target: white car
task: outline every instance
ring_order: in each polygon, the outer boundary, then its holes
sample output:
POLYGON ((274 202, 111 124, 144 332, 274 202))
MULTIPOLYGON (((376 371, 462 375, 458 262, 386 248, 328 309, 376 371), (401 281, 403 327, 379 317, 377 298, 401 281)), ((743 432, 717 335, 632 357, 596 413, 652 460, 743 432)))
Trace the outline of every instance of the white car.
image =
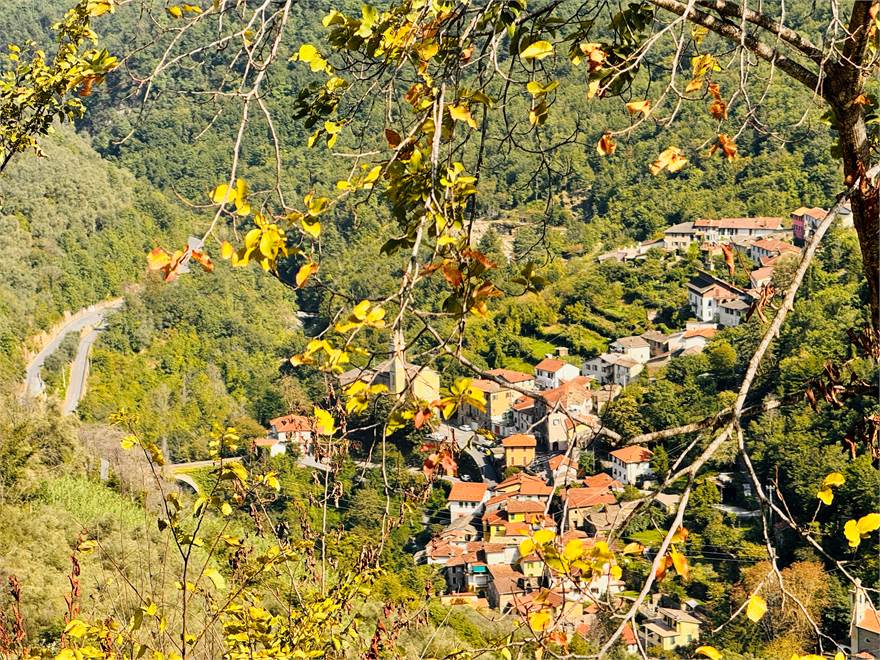
POLYGON ((460 426, 460 430, 463 431, 468 432, 472 432, 473 430, 472 426, 468 424, 463 424, 465 425, 460 426))

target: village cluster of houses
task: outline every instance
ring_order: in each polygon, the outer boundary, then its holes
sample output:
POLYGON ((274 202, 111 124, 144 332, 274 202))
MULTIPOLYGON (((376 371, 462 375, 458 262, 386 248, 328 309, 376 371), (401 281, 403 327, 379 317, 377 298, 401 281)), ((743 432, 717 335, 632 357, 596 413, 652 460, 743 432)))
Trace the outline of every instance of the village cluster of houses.
MULTIPOLYGON (((727 248, 754 263, 749 275, 750 285, 747 289, 736 286, 706 271, 700 271, 688 284, 688 303, 698 322, 712 323, 729 327, 740 325, 762 288, 772 281, 774 270, 779 261, 787 257, 799 257, 802 248, 812 236, 827 213, 826 209, 801 207, 790 213, 790 228, 784 227, 782 217, 764 217, 704 219, 676 224, 666 229, 660 238, 604 253, 598 257, 599 261, 614 260, 623 262, 644 259, 650 250, 659 249, 668 252, 681 252, 696 244, 711 264, 711 257, 721 256, 727 248)), ((851 210, 846 206, 837 215, 843 226, 852 226, 851 210)))
MULTIPOLYGON (((442 598, 446 603, 490 608, 528 618, 533 612, 547 612, 560 630, 588 637, 602 607, 622 608, 625 600, 625 582, 614 575, 609 563, 602 574, 583 576, 561 573, 533 552, 523 556, 519 544, 542 530, 553 531, 560 552, 571 541, 577 539, 587 548, 608 540, 613 530, 618 530, 638 503, 619 499, 626 486, 640 484, 651 474, 651 451, 643 446, 628 446, 609 452, 611 470, 580 479, 576 462, 562 453, 551 457, 541 474, 516 473, 492 487, 484 483, 453 482, 448 498, 449 523, 416 557, 443 571, 449 592, 442 598)), ((639 635, 642 648, 657 647, 670 650, 698 641, 702 622, 693 603, 677 604, 654 598, 641 609, 635 628, 627 628, 623 644, 633 653, 637 652, 639 635)), ((677 506, 677 497, 666 495, 657 502, 667 513, 677 506)), ((610 547, 619 551, 617 540, 610 547)))

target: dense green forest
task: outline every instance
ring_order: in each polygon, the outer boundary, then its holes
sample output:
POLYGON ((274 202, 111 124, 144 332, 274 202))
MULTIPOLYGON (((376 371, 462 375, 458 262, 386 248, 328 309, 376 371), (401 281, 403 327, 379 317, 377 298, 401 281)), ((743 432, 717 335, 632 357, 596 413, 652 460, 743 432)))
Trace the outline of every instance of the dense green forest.
MULTIPOLYGON (((151 568, 171 547, 153 520, 160 501, 144 465, 115 466, 110 480, 101 482, 93 435, 120 444, 121 433, 110 426, 122 408, 144 440, 166 449, 170 462, 202 460, 214 455, 217 429, 236 427, 242 439, 227 454, 243 455, 249 471, 279 475, 279 495, 266 501, 218 482, 206 471, 194 475, 202 487, 234 504, 231 515, 212 501, 204 533, 248 535, 264 506, 279 524, 276 530, 258 529, 252 552, 263 552, 275 534, 302 551, 303 565, 327 561, 341 576, 374 546, 384 572, 370 584, 355 632, 368 641, 378 621, 414 619, 395 636, 396 657, 442 657, 464 648, 496 647, 513 632, 514 623, 439 605, 442 581, 434 567, 414 564, 411 554, 441 527, 447 487, 444 481, 428 489, 418 469, 425 429, 395 433, 386 443, 372 427, 383 411, 371 410, 350 454, 325 474, 299 467, 290 457, 259 458, 248 447, 273 417, 333 403, 324 375, 289 363, 311 337, 332 326, 340 301, 381 300, 395 290, 406 267, 406 255, 380 256, 381 247, 399 228, 381 197, 347 199, 322 218, 320 287, 295 287, 296 259, 271 277, 257 269, 234 269, 219 259, 220 239, 234 240, 250 226, 222 226, 206 247, 215 260, 213 273, 195 267, 170 284, 147 270, 146 253, 157 245, 177 248, 212 224, 207 195, 229 172, 232 141, 241 121, 239 100, 199 95, 227 75, 222 53, 212 53, 159 79, 146 106, 128 72, 144 73, 159 62, 156 48, 138 49, 173 19, 123 6, 97 24, 103 48, 133 56, 85 99, 87 114, 74 126, 62 125, 42 142, 45 156, 21 155, 0 178, 0 396, 0 576, 19 575, 29 636, 49 654, 59 651, 71 555, 79 554, 81 529, 114 553, 81 555, 83 591, 94 590, 82 608, 95 617, 137 610, 125 582, 156 599, 174 597, 173 579, 157 579, 151 568), (67 342, 43 370, 51 393, 46 403, 20 401, 24 365, 36 337, 70 312, 116 295, 126 298, 92 351, 88 389, 75 420, 56 410, 74 343, 67 342), (380 449, 388 471, 361 468, 353 461, 380 449)), ((696 249, 678 257, 655 250, 636 263, 596 262, 599 252, 657 237, 670 224, 705 217, 765 215, 787 218, 797 206, 830 206, 840 189, 840 166, 830 153, 834 138, 810 94, 774 77, 757 120, 738 137, 740 157, 728 162, 703 150, 676 176, 652 177, 646 170, 661 141, 697 149, 713 129, 703 108, 687 106, 668 128, 651 122, 619 142, 614 159, 598 155, 594 145, 606 129, 629 121, 598 102, 585 103, 582 85, 559 86, 546 142, 579 136, 538 164, 541 144, 530 134, 518 146, 486 149, 475 213, 484 229, 476 247, 497 265, 492 276, 501 293, 485 317, 470 317, 462 337, 463 354, 479 368, 507 367, 526 371, 557 346, 568 347, 572 364, 600 354, 615 338, 651 330, 674 331, 687 321, 685 282, 705 263, 696 249), (517 276, 531 262, 547 283, 539 292, 525 292, 517 276), (762 121, 787 128, 785 141, 767 135, 762 121)), ((758 373, 753 390, 787 404, 751 417, 745 429, 759 478, 774 483, 792 516, 809 522, 826 549, 866 584, 877 585, 877 539, 864 540, 857 556, 847 545, 843 523, 875 509, 880 477, 870 455, 852 456, 845 444, 858 420, 878 413, 876 395, 862 392, 841 406, 804 401, 804 385, 822 378, 829 363, 847 363, 854 381, 876 382, 877 366, 854 347, 851 330, 865 327, 867 295, 855 233, 836 225, 825 239, 789 317, 758 373), (845 475, 832 503, 815 513, 817 486, 830 471, 845 475)), ((624 439, 716 415, 731 404, 765 326, 756 315, 748 323, 721 331, 701 354, 678 357, 652 378, 639 379, 610 404, 601 421, 624 439)), ((701 475, 685 517, 693 579, 663 582, 664 594, 701 600, 713 624, 721 626, 767 572, 762 526, 718 511, 721 496, 712 477, 743 467, 729 442, 701 475)), ((294 5, 281 55, 272 65, 265 100, 281 150, 280 189, 292 199, 329 191, 348 174, 346 161, 306 147, 310 131, 297 116, 296 95, 315 80, 303 63, 288 61, 302 43, 321 39, 320 18, 328 8, 311 0, 294 5)), ((849 637, 849 590, 829 559, 792 531, 780 531, 774 542, 783 571, 803 588, 822 633, 837 641, 849 637)), ((775 657, 812 648, 815 631, 794 615, 757 628, 739 618, 714 639, 728 657, 775 657)), ((250 182, 255 207, 269 208, 275 180, 275 153, 264 116, 253 113, 243 142, 238 174, 250 182)), ((0 7, 0 32, 47 43, 51 25, 70 3, 26 1, 0 7)), ((631 521, 627 537, 648 543, 673 520, 652 512, 631 521)), ((811 31, 825 24, 825 10, 798 1, 786 9, 789 23, 811 31)), ((206 565, 232 572, 246 553, 230 541, 216 559, 203 549, 206 565)), ((447 292, 434 279, 415 293, 419 306, 439 311, 447 292)), ((438 362, 444 387, 473 372, 444 355, 438 362)), ((637 592, 651 565, 640 559, 626 575, 628 591, 637 592)), ((361 150, 370 140, 351 130, 336 146, 340 152, 361 150)), ((694 435, 658 445, 671 461, 680 458, 694 435)), ((367 126, 384 112, 379 102, 364 109, 354 126, 367 126)), ((377 332, 364 339, 372 351, 387 350, 387 336, 377 332)), ((432 338, 420 333, 412 352, 432 350, 432 338)), ((528 97, 513 101, 510 113, 528 114, 528 97)), ((193 43, 210 37, 206 27, 184 36, 193 43)), ((314 596, 304 568, 302 603, 314 596)), ((737 71, 722 71, 718 81, 733 86, 737 71)), ((437 327, 451 334, 457 322, 441 318, 437 327)), ((277 599, 278 582, 264 589, 277 599)), ((596 651, 578 638, 582 652, 596 651)))

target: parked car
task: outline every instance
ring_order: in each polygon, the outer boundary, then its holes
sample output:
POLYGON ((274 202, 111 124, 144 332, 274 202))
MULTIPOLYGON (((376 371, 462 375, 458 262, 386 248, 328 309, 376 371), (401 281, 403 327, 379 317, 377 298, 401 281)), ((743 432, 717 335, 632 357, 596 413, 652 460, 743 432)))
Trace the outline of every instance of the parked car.
POLYGON ((467 432, 472 432, 473 430, 472 426, 468 424, 465 424, 460 426, 460 430, 467 432))

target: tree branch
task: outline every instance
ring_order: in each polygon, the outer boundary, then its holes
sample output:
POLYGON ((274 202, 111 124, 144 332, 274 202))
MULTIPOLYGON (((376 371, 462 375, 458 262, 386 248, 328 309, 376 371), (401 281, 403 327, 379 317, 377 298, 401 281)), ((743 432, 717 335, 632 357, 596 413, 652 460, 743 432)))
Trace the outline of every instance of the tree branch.
POLYGON ((742 18, 746 21, 764 29, 770 32, 801 52, 818 65, 822 65, 826 59, 825 54, 808 39, 793 29, 784 26, 765 14, 753 11, 726 0, 696 0, 699 6, 716 11, 721 16, 737 18, 742 18))
POLYGON ((747 33, 743 32, 738 26, 710 15, 704 12, 690 8, 686 5, 676 0, 647 0, 652 4, 660 8, 683 17, 691 22, 702 26, 738 45, 740 44, 760 58, 773 64, 791 77, 803 84, 811 90, 819 91, 820 81, 818 75, 747 33))

